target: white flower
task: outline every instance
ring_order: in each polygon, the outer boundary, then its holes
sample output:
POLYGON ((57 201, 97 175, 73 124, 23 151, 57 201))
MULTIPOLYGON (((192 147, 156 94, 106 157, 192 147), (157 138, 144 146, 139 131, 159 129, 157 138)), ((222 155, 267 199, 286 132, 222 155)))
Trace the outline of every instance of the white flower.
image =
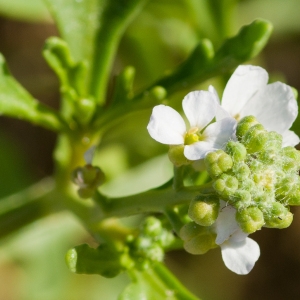
MULTIPOLYGON (((283 83, 279 82, 268 84, 268 74, 263 68, 249 65, 241 65, 233 73, 226 86, 223 94, 221 106, 224 110, 220 110, 217 114, 217 121, 225 117, 232 116, 238 120, 248 115, 252 115, 269 131, 275 131, 279 133, 283 136, 283 146, 294 146, 300 142, 299 138, 294 132, 289 130, 296 118, 298 113, 298 106, 291 87, 283 83)), ((214 88, 210 85, 209 90, 217 95, 214 88)))
POLYGON ((215 94, 208 91, 195 91, 186 95, 182 103, 184 112, 190 124, 190 129, 187 130, 185 122, 179 113, 169 106, 159 105, 154 107, 149 123, 147 127, 149 133, 152 138, 161 143, 171 145, 184 145, 184 154, 187 159, 192 160, 196 160, 204 158, 206 153, 220 149, 235 135, 236 124, 236 120, 231 117, 224 118, 217 122, 208 125, 216 115, 219 105, 217 100, 215 94))
POLYGON ((214 224, 215 230, 217 234, 216 240, 216 244, 220 246, 223 260, 227 268, 236 273, 242 275, 247 274, 251 271, 254 266, 260 255, 260 249, 258 244, 253 240, 247 237, 248 235, 241 230, 238 224, 235 219, 235 215, 236 211, 232 206, 226 206, 225 202, 221 200, 221 206, 218 218, 214 224))

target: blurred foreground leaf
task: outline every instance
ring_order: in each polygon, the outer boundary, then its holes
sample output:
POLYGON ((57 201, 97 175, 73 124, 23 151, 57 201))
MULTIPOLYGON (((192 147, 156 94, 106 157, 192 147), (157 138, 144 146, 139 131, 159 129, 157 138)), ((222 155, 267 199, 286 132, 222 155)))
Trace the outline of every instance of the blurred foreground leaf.
POLYGON ((6 17, 15 19, 20 20, 29 21, 34 22, 32 21, 38 22, 47 20, 48 21, 50 20, 50 16, 48 11, 42 0, 12 0, 14 1, 8 0, 0 0, 0 14, 6 17))
POLYGON ((112 247, 110 247, 106 244, 102 244, 97 248, 91 248, 86 244, 82 244, 71 249, 67 252, 66 257, 66 262, 70 270, 75 273, 80 274, 98 274, 108 278, 112 278, 119 274, 123 267, 121 261, 121 255, 115 251, 112 247))
POLYGON ((33 178, 30 173, 27 165, 25 162, 25 157, 24 153, 16 149, 16 144, 17 143, 1 132, 0 133, 0 141, 1 145, 0 150, 0 157, 6 159, 1 159, 1 167, 0 180, 1 184, 0 195, 1 198, 6 196, 12 193, 15 193, 29 185, 33 180, 33 178))

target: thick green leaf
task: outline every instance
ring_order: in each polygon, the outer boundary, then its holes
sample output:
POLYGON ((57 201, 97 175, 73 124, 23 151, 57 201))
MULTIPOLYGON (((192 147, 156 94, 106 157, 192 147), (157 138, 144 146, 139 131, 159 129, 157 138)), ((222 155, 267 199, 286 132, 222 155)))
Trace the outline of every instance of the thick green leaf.
POLYGON ((47 107, 32 97, 10 74, 8 70, 3 56, 0 53, 0 113, 4 115, 28 121, 32 123, 55 131, 59 131, 63 129, 63 124, 58 114, 53 110, 47 107))
MULTIPOLYGON (((213 57, 212 44, 207 40, 202 40, 192 53, 188 59, 184 62, 171 74, 154 83, 150 88, 157 85, 162 86, 167 90, 168 94, 180 90, 189 88, 196 84, 198 84, 214 76, 224 74, 235 68, 239 65, 255 57, 265 46, 272 32, 272 25, 267 21, 261 20, 257 20, 241 28, 237 35, 231 38, 227 39, 213 57)), ((142 95, 139 95, 135 98, 140 99, 142 95)))
POLYGON ((93 62, 92 63, 92 72, 90 88, 90 92, 96 99, 99 104, 104 103, 106 94, 108 79, 119 43, 126 28, 143 6, 148 0, 119 0, 117 1, 109 1, 104 10, 101 17, 101 26, 97 32, 95 41, 93 62))
POLYGON ((61 112, 63 116, 71 122, 75 119, 80 123, 85 125, 89 122, 94 112, 95 106, 95 102, 87 96, 86 83, 87 67, 85 63, 81 61, 79 62, 75 62, 71 54, 67 43, 58 37, 52 37, 47 40, 43 52, 43 54, 47 62, 57 75, 60 81, 60 90, 62 97, 61 112))
POLYGON ((75 61, 80 61, 85 60, 88 64, 88 69, 91 70, 91 76, 87 78, 87 82, 90 86, 90 92, 95 98, 97 102, 101 104, 105 102, 105 98, 108 80, 115 55, 118 45, 124 31, 130 22, 142 6, 148 0, 120 0, 116 1, 102 0, 86 0, 82 1, 74 0, 45 0, 58 26, 60 32, 63 38, 68 44, 75 61))
POLYGON ((245 61, 249 60, 254 57, 263 49, 267 42, 273 30, 273 26, 269 22, 262 20, 257 20, 248 25, 242 27, 237 35, 231 38, 227 39, 218 51, 215 60, 217 63, 219 59, 231 63, 232 65, 241 63, 245 61))
POLYGON ((72 93, 76 93, 77 97, 81 96, 81 97, 85 96, 85 88, 84 84, 86 75, 86 65, 82 62, 77 62, 75 63, 71 54, 68 46, 66 42, 59 38, 55 37, 52 37, 47 40, 43 50, 43 54, 48 63, 55 72, 59 78, 61 85, 61 89, 63 93, 71 89, 73 90, 72 93))
POLYGON ((100 25, 100 19, 99 17, 103 9, 106 4, 107 0, 44 0, 48 7, 56 23, 61 35, 70 47, 72 55, 76 62, 85 59, 90 59, 93 51, 93 44, 96 30, 100 25))

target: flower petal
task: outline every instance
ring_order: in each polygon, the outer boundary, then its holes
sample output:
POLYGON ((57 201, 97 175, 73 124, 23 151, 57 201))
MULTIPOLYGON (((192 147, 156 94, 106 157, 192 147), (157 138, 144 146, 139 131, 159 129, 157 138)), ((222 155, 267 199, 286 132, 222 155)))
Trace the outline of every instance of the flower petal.
MULTIPOLYGON (((216 115, 216 119, 217 121, 227 117, 231 117, 230 113, 225 110, 221 105, 218 105, 217 108, 216 115)), ((219 104, 221 104, 221 102, 219 98, 218 94, 215 88, 214 88, 211 84, 208 89, 208 91, 214 94, 216 99, 219 104)))
POLYGON ((241 113, 242 116, 251 115, 255 116, 260 123, 264 126, 266 130, 271 131, 275 131, 282 134, 288 130, 296 119, 298 112, 298 105, 291 88, 285 84, 279 82, 275 82, 264 87, 253 97, 252 101, 249 101, 244 107, 241 113))
POLYGON ((218 94, 215 88, 211 85, 208 87, 208 90, 209 92, 214 94, 215 96, 216 101, 217 99, 218 104, 221 104, 221 102, 218 94))
POLYGON ((283 147, 290 146, 296 146, 300 141, 299 137, 292 131, 288 130, 282 134, 283 138, 283 147))
POLYGON ((236 238, 233 236, 232 238, 225 242, 221 245, 221 251, 223 260, 227 268, 236 273, 242 275, 247 274, 251 271, 254 266, 260 255, 260 249, 258 244, 253 240, 247 237, 241 238, 236 238))
POLYGON ((197 142, 190 145, 185 145, 184 150, 184 154, 187 159, 192 160, 196 160, 203 159, 208 152, 218 150, 212 147, 211 143, 210 143, 203 141, 199 141, 201 142, 197 142))
POLYGON ((171 145, 178 145, 184 143, 184 135, 186 131, 186 126, 184 121, 180 114, 172 108, 164 105, 159 105, 154 107, 149 123, 147 127, 149 133, 152 138, 161 143, 171 145))
POLYGON ((189 121, 191 127, 196 127, 200 129, 200 130, 204 128, 207 124, 209 124, 216 114, 217 105, 218 105, 216 97, 214 94, 208 91, 195 91, 191 92, 185 96, 182 103, 183 109, 187 118, 189 121))
POLYGON ((222 106, 225 110, 229 112, 232 117, 238 117, 245 104, 249 101, 258 90, 267 85, 268 79, 268 73, 262 68, 256 66, 246 65, 240 65, 234 72, 230 78, 225 88, 222 99, 222 106))
POLYGON ((217 121, 221 120, 225 118, 231 117, 234 115, 232 115, 221 106, 220 105, 217 109, 216 114, 216 119, 217 121))
POLYGON ((220 245, 230 238, 230 236, 235 232, 239 231, 240 229, 239 225, 238 224, 235 219, 236 209, 229 205, 227 207, 226 202, 225 202, 221 200, 220 203, 220 209, 218 217, 215 223, 214 224, 217 235, 216 240, 216 244, 220 245))
POLYGON ((212 145, 212 148, 218 149, 222 149, 226 144, 229 140, 235 139, 235 134, 236 130, 237 122, 234 118, 230 117, 228 117, 211 124, 204 130, 203 135, 204 140, 212 145))

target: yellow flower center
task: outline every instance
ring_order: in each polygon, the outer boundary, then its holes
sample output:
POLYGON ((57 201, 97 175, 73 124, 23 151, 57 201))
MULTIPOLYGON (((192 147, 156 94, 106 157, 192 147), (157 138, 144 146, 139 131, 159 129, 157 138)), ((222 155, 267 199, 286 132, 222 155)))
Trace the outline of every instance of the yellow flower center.
POLYGON ((200 139, 199 129, 197 127, 193 127, 185 134, 184 143, 186 145, 190 145, 194 143, 199 141, 200 139))

